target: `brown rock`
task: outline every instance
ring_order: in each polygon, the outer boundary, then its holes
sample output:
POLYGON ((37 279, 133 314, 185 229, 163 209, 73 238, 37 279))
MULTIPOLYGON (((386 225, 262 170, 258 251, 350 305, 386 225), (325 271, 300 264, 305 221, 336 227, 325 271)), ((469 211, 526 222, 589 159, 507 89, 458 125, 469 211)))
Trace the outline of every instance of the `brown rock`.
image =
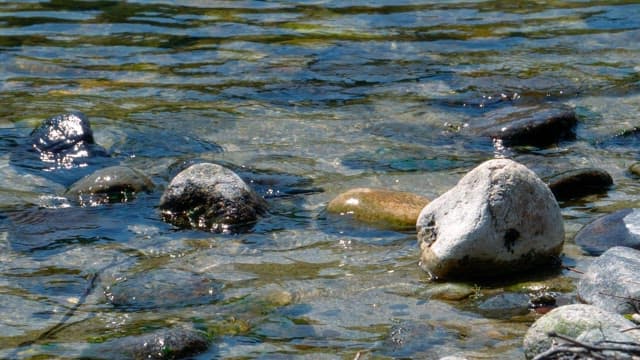
POLYGON ((374 225, 378 227, 387 228, 398 230, 412 229, 416 226, 416 221, 420 212, 429 202, 427 198, 413 193, 369 188, 356 188, 347 191, 339 195, 330 202, 327 207, 328 212, 343 215, 350 215, 356 220, 374 225))

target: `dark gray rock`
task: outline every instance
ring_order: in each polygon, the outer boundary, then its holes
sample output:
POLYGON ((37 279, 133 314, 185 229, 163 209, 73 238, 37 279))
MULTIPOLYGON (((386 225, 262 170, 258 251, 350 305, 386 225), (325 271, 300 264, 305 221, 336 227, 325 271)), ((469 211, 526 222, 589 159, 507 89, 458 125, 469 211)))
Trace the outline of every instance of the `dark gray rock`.
POLYGON ((134 169, 123 166, 114 166, 99 170, 81 179, 72 185, 66 193, 66 195, 74 200, 78 200, 81 205, 93 205, 102 203, 119 202, 125 202, 135 197, 136 193, 144 192, 152 190, 154 186, 153 182, 144 174, 134 169))
POLYGON ((637 279, 640 272, 640 251, 626 247, 612 247, 591 263, 578 284, 578 297, 584 302, 621 314, 627 314, 640 312, 640 283, 637 279))
POLYGON ((144 271, 118 280, 105 289, 105 295, 109 302, 115 306, 124 310, 132 311, 165 308, 181 307, 213 303, 222 298, 221 285, 215 281, 198 274, 176 270, 162 269, 160 270, 144 271))
POLYGON ((106 151, 95 143, 92 130, 89 122, 86 116, 80 112, 72 112, 51 117, 46 120, 30 134, 30 139, 34 150, 39 153, 41 160, 48 163, 52 163, 55 167, 66 168, 76 166, 85 158, 97 156, 106 156, 106 151))
POLYGON ((563 105, 545 105, 526 107, 506 107, 489 113, 481 122, 484 126, 472 123, 472 129, 483 136, 487 136, 493 139, 500 139, 503 145, 510 146, 530 145, 542 147, 550 145, 562 140, 575 138, 574 129, 577 123, 577 118, 573 109, 563 105))
POLYGON ((150 333, 134 336, 129 336, 110 340, 98 346, 98 351, 94 354, 86 354, 89 358, 110 359, 155 359, 159 360, 182 359, 190 357, 206 351, 209 346, 209 341, 206 335, 202 332, 186 327, 175 327, 171 328, 157 330, 150 333))
MULTIPOLYGON (((593 330, 600 330, 604 333, 619 332, 626 329, 632 328, 636 325, 619 314, 606 311, 596 306, 581 304, 574 304, 559 307, 551 311, 540 318, 530 327, 524 337, 523 344, 526 358, 530 359, 547 350, 552 346, 552 339, 547 335, 552 332, 573 338, 577 338, 586 332, 593 330)), ((636 341, 640 340, 640 331, 637 330, 625 332, 636 341)))
POLYGON ((195 228, 215 232, 237 232, 250 228, 267 209, 266 201, 254 192, 239 176, 232 171, 217 164, 202 163, 193 165, 176 175, 165 191, 160 201, 160 206, 164 220, 182 228, 195 228))
POLYGON ((557 263, 564 239, 564 227, 559 207, 549 188, 530 170, 519 163, 506 159, 497 159, 482 163, 462 178, 457 185, 428 204, 419 215, 417 223, 418 239, 421 251, 420 266, 434 278, 467 277, 502 277, 519 272, 538 269, 548 269, 550 264, 557 263))
POLYGON ((623 246, 638 249, 640 249, 640 209, 624 209, 600 217, 583 227, 575 236, 574 241, 587 252, 593 255, 597 255, 601 254, 608 249, 615 246, 623 246))
POLYGON ((546 181, 557 200, 567 200, 582 197, 588 195, 605 193, 613 184, 613 180, 610 174, 603 170, 592 168, 584 168, 571 170, 554 175, 544 180, 546 181))
POLYGON ((501 294, 495 295, 485 300, 477 306, 479 311, 482 315, 491 318, 495 318, 508 319, 514 316, 527 314, 529 311, 530 303, 529 305, 530 298, 527 294, 517 293, 503 293, 501 294))

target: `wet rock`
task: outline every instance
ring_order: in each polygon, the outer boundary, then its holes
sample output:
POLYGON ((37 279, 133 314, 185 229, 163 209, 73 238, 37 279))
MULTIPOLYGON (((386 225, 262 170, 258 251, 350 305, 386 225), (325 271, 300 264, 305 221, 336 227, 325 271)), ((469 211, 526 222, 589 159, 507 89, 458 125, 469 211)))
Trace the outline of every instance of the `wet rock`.
POLYGON ((527 314, 529 311, 529 302, 530 298, 526 294, 516 293, 502 293, 488 298, 478 305, 479 312, 485 316, 491 318, 496 318, 507 319, 514 316, 527 314))
POLYGON ((612 247, 591 263, 578 284, 578 297, 584 302, 621 314, 627 314, 640 312, 640 282, 635 280, 640 272, 640 251, 625 247, 612 247))
POLYGON ((640 163, 634 163, 629 167, 629 171, 634 175, 636 176, 640 176, 640 163))
POLYGON ((134 169, 123 166, 112 166, 95 172, 74 183, 66 193, 66 196, 78 200, 81 205, 92 205, 104 203, 121 202, 125 202, 134 197, 138 193, 152 190, 154 185, 150 179, 142 173, 134 169))
POLYGON ((421 251, 420 266, 435 278, 464 277, 500 277, 557 262, 564 238, 564 227, 559 207, 549 188, 531 171, 522 165, 511 160, 497 159, 483 163, 463 177, 456 186, 427 205, 420 214, 417 223, 418 239, 421 251))
POLYGON ((214 303, 222 298, 221 285, 213 280, 190 272, 166 269, 162 270, 145 271, 119 279, 105 289, 105 295, 109 302, 115 306, 130 311, 145 310, 149 309, 181 307, 214 303))
POLYGON ((209 341, 205 333, 185 327, 174 327, 172 328, 157 330, 146 334, 135 336, 129 336, 108 341, 99 346, 100 351, 95 354, 91 354, 91 358, 116 359, 116 358, 137 359, 154 359, 163 360, 188 358, 203 352, 207 350, 209 346, 209 341))
POLYGON ((111 165, 116 161, 109 156, 105 149, 95 143, 92 131, 87 117, 78 111, 55 116, 45 120, 35 129, 31 133, 28 140, 20 141, 11 155, 11 162, 16 168, 33 172, 67 186, 98 168, 111 165))
POLYGON ((434 326, 430 324, 412 321, 404 321, 391 327, 388 337, 384 340, 382 345, 384 354, 396 358, 423 358, 420 354, 425 352, 432 353, 434 347, 445 344, 455 338, 457 335, 441 326, 434 326))
POLYGON ((47 119, 38 127, 31 132, 30 137, 33 150, 39 153, 40 159, 46 163, 50 163, 56 168, 67 168, 81 166, 84 158, 88 158, 96 156, 107 156, 106 151, 95 143, 89 121, 83 113, 77 112, 72 112, 51 117, 47 119))
POLYGON ((593 255, 597 255, 601 254, 608 249, 615 246, 622 246, 640 249, 640 209, 624 209, 600 217, 585 226, 576 234, 574 239, 575 243, 587 252, 593 255))
POLYGON ((610 174, 603 170, 592 168, 586 168, 582 169, 576 169, 557 174, 545 180, 557 200, 567 200, 593 194, 598 194, 605 193, 613 184, 613 180, 610 174))
POLYGON ((421 209, 428 204, 429 200, 425 197, 407 192, 393 191, 381 189, 361 188, 355 188, 347 191, 339 195, 330 202, 327 207, 327 211, 331 213, 350 216, 357 220, 383 228, 403 230, 414 228, 421 209))
POLYGON ((161 212, 164 220, 182 228, 195 228, 215 232, 237 232, 249 228, 257 221, 258 217, 266 212, 267 206, 265 200, 258 195, 234 172, 217 164, 203 163, 193 165, 184 170, 174 177, 163 194, 160 203, 161 212))
POLYGON ((480 135, 502 140, 503 145, 509 146, 530 145, 543 147, 556 143, 561 140, 575 138, 574 129, 577 123, 577 118, 573 109, 563 105, 541 105, 530 107, 507 107, 489 113, 483 123, 490 124, 483 127, 473 126, 480 135))
MULTIPOLYGON (((634 327, 634 323, 617 314, 606 311, 596 306, 580 304, 573 304, 559 307, 551 311, 540 318, 529 328, 523 340, 523 344, 526 357, 530 359, 550 348, 552 344, 552 340, 548 335, 551 331, 560 334, 576 339, 584 333, 592 330, 596 330, 617 332, 634 327)), ((636 330, 627 332, 636 341, 640 340, 640 331, 636 330)))
POLYGON ((434 283, 421 290, 417 295, 421 298, 455 301, 465 299, 476 293, 477 289, 470 285, 461 283, 452 283, 448 282, 446 283, 434 283))

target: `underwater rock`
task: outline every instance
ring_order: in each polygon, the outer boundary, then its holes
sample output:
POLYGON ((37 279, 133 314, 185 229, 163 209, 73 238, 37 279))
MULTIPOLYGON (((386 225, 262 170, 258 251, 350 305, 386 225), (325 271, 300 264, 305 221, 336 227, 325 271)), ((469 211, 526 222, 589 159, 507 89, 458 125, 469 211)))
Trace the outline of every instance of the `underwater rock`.
POLYGON ((74 183, 66 193, 66 196, 78 201, 82 205, 92 205, 104 203, 121 202, 125 202, 134 197, 136 193, 153 190, 154 185, 150 179, 142 173, 134 169, 123 166, 112 166, 95 172, 74 183))
POLYGON ((420 214, 417 223, 418 239, 421 251, 420 266, 434 278, 465 277, 499 277, 551 264, 558 261, 564 238, 564 228, 560 209, 551 191, 531 170, 516 162, 506 159, 497 159, 482 163, 462 178, 457 185, 427 205, 420 214))
POLYGON ((523 315, 527 314, 529 312, 530 304, 530 298, 527 294, 517 293, 501 293, 493 296, 481 302, 478 306, 478 311, 483 315, 489 318, 493 318, 508 319, 514 316, 523 315))
POLYGON ((160 204, 163 220, 183 228, 193 228, 216 232, 237 232, 251 227, 267 210, 267 205, 264 199, 257 194, 236 174, 232 171, 219 165, 210 163, 199 163, 191 166, 176 175, 170 183, 161 198, 160 204))
POLYGON ((91 358, 118 359, 155 359, 162 360, 187 358, 203 352, 207 350, 209 346, 209 341, 205 333, 186 327, 174 327, 170 328, 157 330, 150 333, 134 336, 128 336, 111 340, 104 343, 99 346, 100 352, 97 354, 92 354, 91 358))
POLYGON ((218 301, 222 298, 221 285, 213 280, 191 272, 166 269, 162 270, 145 271, 119 279, 105 289, 105 295, 109 302, 119 308, 129 311, 145 310, 150 309, 180 307, 208 304, 218 301))
POLYGON ((414 228, 420 211, 428 204, 429 200, 425 197, 413 193, 369 188, 355 188, 347 191, 334 198, 327 206, 327 211, 330 213, 351 216, 355 219, 381 228, 385 228, 403 230, 414 228))
POLYGON ((613 185, 613 180, 610 174, 603 170, 592 168, 586 168, 582 169, 575 169, 557 174, 545 180, 557 200, 567 200, 593 194, 605 193, 609 187, 613 185))
POLYGON ((638 249, 640 249, 640 209, 624 209, 600 217, 583 227, 575 236, 574 241, 578 245, 584 250, 592 255, 600 255, 608 249, 615 246, 623 246, 638 249))
POLYGON ((591 263, 578 284, 578 297, 584 302, 621 314, 627 314, 639 312, 637 308, 640 304, 640 283, 636 280, 640 271, 640 251, 626 247, 614 247, 609 249, 591 263))
MULTIPOLYGON (((574 338, 578 338, 584 333, 592 330, 596 330, 618 332, 625 329, 633 328, 635 324, 618 314, 606 311, 596 306, 581 304, 573 304, 559 307, 551 311, 540 318, 529 328, 524 338, 523 343, 526 358, 530 359, 547 350, 552 346, 552 339, 547 335, 552 332, 574 338)), ((637 342, 640 338, 640 329, 626 332, 631 338, 637 342)))
POLYGON ((562 105, 541 105, 530 107, 507 107, 489 113, 482 123, 488 123, 489 125, 482 127, 473 124, 471 128, 476 130, 480 135, 502 140, 503 145, 510 146, 531 145, 541 147, 550 145, 562 140, 575 138, 574 129, 577 123, 577 118, 575 112, 572 108, 562 105))

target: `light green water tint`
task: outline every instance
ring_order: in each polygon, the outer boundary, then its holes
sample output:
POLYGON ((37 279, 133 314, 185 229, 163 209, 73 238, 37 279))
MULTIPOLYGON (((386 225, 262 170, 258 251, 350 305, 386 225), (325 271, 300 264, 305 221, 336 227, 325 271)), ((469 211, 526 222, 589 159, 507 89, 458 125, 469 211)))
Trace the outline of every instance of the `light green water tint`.
MULTIPOLYGON (((324 207, 338 193, 356 186, 377 187, 413 192, 433 198, 450 188, 467 170, 495 155, 491 144, 452 141, 447 135, 492 109, 511 105, 494 102, 501 93, 523 105, 554 101, 575 106, 580 119, 576 139, 547 149, 524 148, 509 155, 542 173, 594 165, 611 173, 617 185, 605 195, 562 204, 567 230, 564 264, 584 267, 589 261, 570 240, 581 226, 602 213, 640 204, 640 188, 626 168, 638 159, 638 144, 602 148, 597 144, 622 131, 638 127, 640 119, 640 6, 637 1, 279 1, 139 1, 0 1, 0 173, 0 356, 33 359, 95 357, 101 342, 176 324, 191 324, 211 335, 211 349, 200 358, 367 358, 435 358, 456 353, 479 358, 522 358, 521 338, 537 315, 491 316, 477 309, 478 300, 503 290, 501 286, 451 287, 428 283, 417 266, 418 251, 414 234, 369 229, 325 216, 324 207), (47 117, 70 110, 84 111, 91 120, 97 141, 125 164, 142 170, 158 184, 156 191, 128 203, 90 208, 67 207, 58 197, 65 189, 45 175, 26 171, 10 160, 32 128, 47 117), (263 195, 276 195, 292 185, 325 190, 286 197, 270 197, 271 214, 246 235, 215 235, 173 229, 160 221, 156 208, 161 192, 182 161, 214 161, 272 177, 263 184, 263 195), (127 311, 109 304, 103 292, 110 284, 141 273, 170 274, 190 272, 221 282, 221 301, 127 311), (54 334, 41 338, 78 303, 77 309, 54 334)), ((569 272, 552 277, 550 284, 570 282, 576 275, 569 272)), ((569 301, 574 297, 570 285, 559 289, 569 301)))

